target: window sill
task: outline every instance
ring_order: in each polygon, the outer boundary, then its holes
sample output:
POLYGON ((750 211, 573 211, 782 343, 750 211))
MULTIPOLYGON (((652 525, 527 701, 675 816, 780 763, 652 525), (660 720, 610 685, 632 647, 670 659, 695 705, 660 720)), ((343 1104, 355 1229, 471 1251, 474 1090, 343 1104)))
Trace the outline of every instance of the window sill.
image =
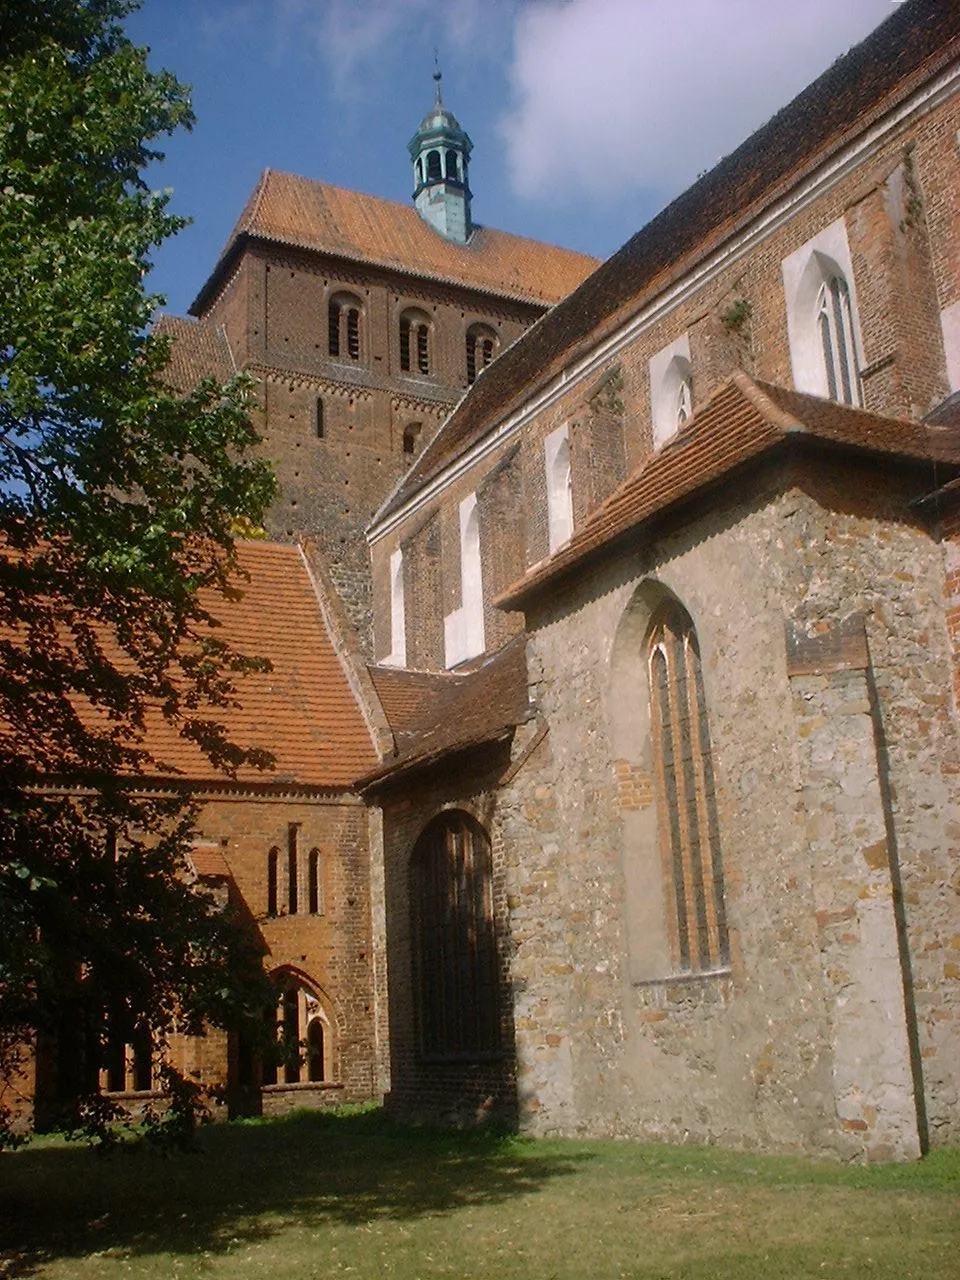
POLYGON ((730 965, 726 965, 715 968, 695 971, 682 971, 657 978, 634 980, 632 984, 635 988, 653 988, 679 984, 694 984, 699 982, 731 977, 732 969, 730 965))
POLYGON ((297 1082, 270 1084, 261 1086, 263 1092, 271 1094, 295 1091, 316 1091, 335 1090, 343 1087, 340 1081, 301 1081, 297 1082))

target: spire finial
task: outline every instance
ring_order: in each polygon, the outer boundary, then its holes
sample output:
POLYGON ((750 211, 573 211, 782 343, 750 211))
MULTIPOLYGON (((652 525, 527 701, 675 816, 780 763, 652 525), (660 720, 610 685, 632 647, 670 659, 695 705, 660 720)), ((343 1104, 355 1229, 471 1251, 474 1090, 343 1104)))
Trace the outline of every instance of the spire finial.
POLYGON ((441 89, 440 85, 442 77, 442 73, 439 66, 438 50, 435 47, 434 54, 434 58, 435 68, 433 74, 433 78, 436 85, 436 106, 442 107, 441 89))

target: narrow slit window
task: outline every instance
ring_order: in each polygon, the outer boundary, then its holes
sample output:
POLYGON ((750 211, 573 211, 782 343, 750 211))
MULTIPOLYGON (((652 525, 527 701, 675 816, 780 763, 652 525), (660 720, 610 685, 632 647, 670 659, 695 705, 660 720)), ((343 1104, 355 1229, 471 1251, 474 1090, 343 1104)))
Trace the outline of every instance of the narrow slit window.
POLYGON ((288 837, 288 911, 290 915, 297 914, 299 905, 299 876, 298 833, 297 827, 291 824, 288 837))
POLYGON ((323 898, 321 880, 321 874, 322 864, 320 851, 315 848, 310 851, 308 865, 308 909, 311 914, 320 914, 323 910, 323 898))
POLYGON ((267 915, 273 917, 277 916, 279 903, 279 849, 273 847, 269 852, 267 858, 267 915))

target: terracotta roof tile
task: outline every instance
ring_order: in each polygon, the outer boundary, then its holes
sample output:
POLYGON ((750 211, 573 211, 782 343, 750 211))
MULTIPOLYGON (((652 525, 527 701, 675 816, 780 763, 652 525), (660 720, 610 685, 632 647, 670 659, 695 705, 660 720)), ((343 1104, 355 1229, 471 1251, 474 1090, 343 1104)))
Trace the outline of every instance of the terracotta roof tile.
POLYGON ((227 381, 236 371, 222 326, 216 326, 197 320, 162 313, 152 327, 155 334, 172 337, 170 360, 165 372, 169 383, 183 394, 189 394, 203 377, 212 375, 220 382, 227 381))
POLYGON ((245 207, 211 275, 189 310, 200 315, 218 289, 222 274, 245 236, 318 252, 544 305, 556 303, 584 280, 598 265, 598 260, 582 254, 489 228, 476 226, 466 245, 448 240, 428 224, 413 207, 268 168, 245 207))
POLYGON ((529 711, 527 686, 525 637, 517 637, 474 670, 466 673, 430 673, 375 666, 369 671, 397 742, 397 755, 372 774, 369 781, 442 754, 494 740, 524 721, 529 711))
MULTIPOLYGON (((250 540, 236 544, 240 574, 231 582, 237 598, 227 600, 213 590, 201 592, 201 603, 219 623, 215 634, 243 656, 268 659, 273 669, 236 675, 234 705, 198 707, 194 715, 225 727, 230 742, 246 750, 259 749, 273 754, 275 765, 264 771, 248 765, 237 771, 237 782, 343 790, 376 766, 379 756, 324 622, 308 571, 297 547, 250 540)), ((217 786, 228 779, 195 743, 183 737, 158 709, 147 705, 143 731, 132 745, 143 747, 156 763, 139 769, 143 777, 217 786)), ((119 670, 131 670, 133 660, 120 648, 110 656, 119 670)), ((102 714, 77 701, 78 712, 96 726, 102 714)), ((100 639, 107 652, 114 647, 108 634, 100 639)))
POLYGON ((229 878, 232 874, 222 851, 219 847, 209 846, 194 846, 189 853, 189 859, 197 876, 201 878, 229 878))
POLYGON ((536 566, 494 601, 503 608, 517 608, 524 599, 630 530, 728 476, 734 470, 790 440, 914 460, 929 460, 960 467, 960 431, 885 418, 808 395, 752 380, 739 372, 719 387, 682 430, 641 464, 592 515, 565 546, 536 566))
POLYGON ((663 210, 574 291, 503 352, 472 388, 423 452, 377 518, 387 516, 469 444, 503 420, 518 404, 613 328, 748 224, 766 204, 789 191, 795 184, 958 55, 960 44, 960 6, 951 0, 907 0, 859 45, 855 46, 733 152, 663 210))

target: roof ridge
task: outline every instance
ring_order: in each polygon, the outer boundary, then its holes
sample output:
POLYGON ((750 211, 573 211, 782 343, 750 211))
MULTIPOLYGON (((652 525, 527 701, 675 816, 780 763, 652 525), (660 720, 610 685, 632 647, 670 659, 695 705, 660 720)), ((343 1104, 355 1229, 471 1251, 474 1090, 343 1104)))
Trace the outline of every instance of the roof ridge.
POLYGON ((785 435, 798 434, 810 434, 807 426, 775 401, 764 388, 767 384, 761 384, 749 376, 745 371, 737 369, 729 381, 735 383, 761 416, 785 435))

